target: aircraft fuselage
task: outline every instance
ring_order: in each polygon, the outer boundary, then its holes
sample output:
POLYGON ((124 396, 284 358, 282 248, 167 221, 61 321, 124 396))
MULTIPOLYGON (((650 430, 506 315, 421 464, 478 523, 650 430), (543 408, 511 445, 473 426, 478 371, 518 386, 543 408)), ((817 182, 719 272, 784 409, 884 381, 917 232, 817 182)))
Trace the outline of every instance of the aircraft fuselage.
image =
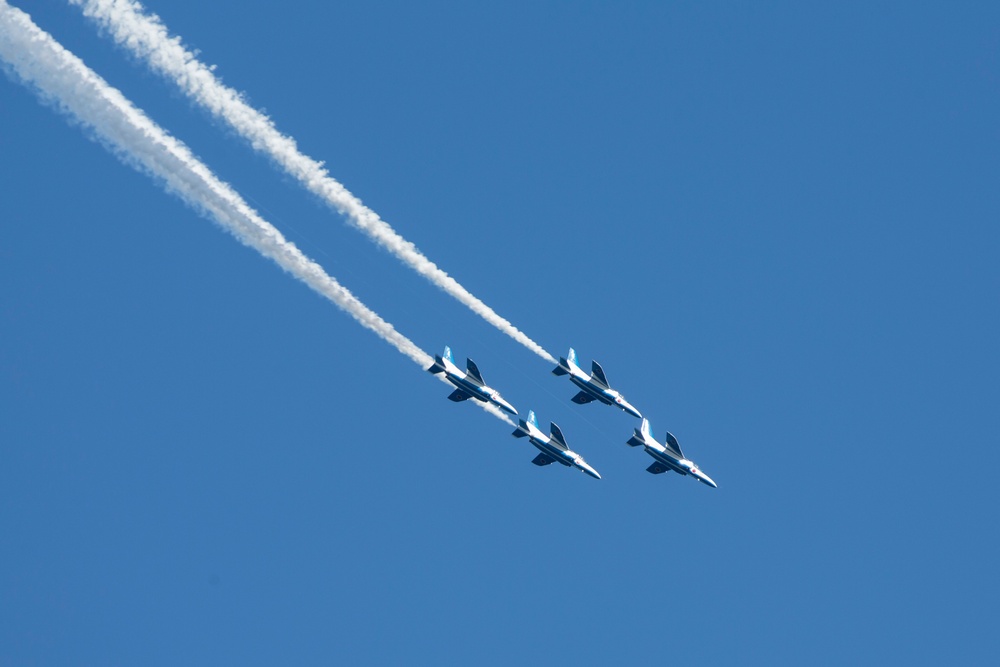
POLYGON ((656 474, 672 471, 685 476, 690 475, 705 484, 714 488, 718 488, 716 483, 708 475, 701 471, 695 463, 685 457, 675 437, 668 432, 666 437, 667 445, 661 444, 650 434, 648 420, 643 420, 642 428, 636 430, 634 435, 626 443, 632 447, 643 446, 646 452, 654 459, 654 463, 646 469, 650 472, 656 474))
POLYGON ((557 462, 565 466, 572 466, 575 462, 575 453, 570 450, 565 451, 551 444, 550 439, 542 435, 539 437, 531 435, 528 440, 540 451, 544 454, 552 458, 557 462))
POLYGON ((517 411, 510 403, 503 399, 498 391, 485 384, 478 369, 471 360, 467 360, 470 371, 463 371, 452 362, 450 355, 450 350, 446 347, 446 355, 436 357, 435 362, 427 371, 434 373, 444 373, 446 379, 458 389, 449 398, 454 401, 460 401, 470 398, 486 403, 490 403, 511 414, 516 415, 517 411))
POLYGON ((570 381, 594 399, 606 405, 617 407, 636 417, 641 418, 641 413, 634 407, 616 390, 595 384, 582 370, 575 368, 570 373, 570 381))
POLYGON ((466 373, 453 366, 445 370, 446 379, 455 386, 463 391, 468 393, 474 398, 482 402, 490 402, 492 396, 495 392, 495 390, 485 385, 480 385, 467 379, 466 373))
POLYGON ((599 401, 607 405, 615 405, 615 398, 618 397, 618 392, 610 389, 605 389, 597 386, 589 382, 589 378, 585 376, 579 376, 573 373, 570 378, 572 383, 599 401))
POLYGON ((666 448, 661 446, 657 443, 650 444, 646 443, 645 446, 646 452, 659 462, 669 469, 682 475, 690 475, 706 485, 716 488, 718 487, 711 478, 699 469, 697 465, 689 459, 676 457, 666 448))
MULTIPOLYGON (((542 456, 538 457, 533 462, 537 465, 545 465, 553 461, 568 467, 574 467, 588 475, 597 479, 601 479, 600 474, 584 460, 582 456, 571 450, 563 443, 557 443, 554 437, 546 436, 532 421, 526 422, 522 420, 514 432, 515 437, 523 437, 527 436, 532 445, 541 452, 542 456)), ((552 429, 557 432, 557 428, 553 423, 552 429)), ((529 418, 533 419, 533 412, 529 418)), ((562 439, 561 432, 558 438, 562 439)))

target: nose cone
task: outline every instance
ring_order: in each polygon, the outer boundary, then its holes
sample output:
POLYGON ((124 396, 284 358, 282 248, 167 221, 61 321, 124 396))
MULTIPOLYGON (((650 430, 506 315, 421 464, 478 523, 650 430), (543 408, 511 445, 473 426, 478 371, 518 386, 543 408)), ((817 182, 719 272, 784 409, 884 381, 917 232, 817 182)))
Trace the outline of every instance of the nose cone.
POLYGON ((582 461, 578 463, 579 469, 588 475, 597 479, 601 479, 600 474, 592 467, 588 464, 582 461))
POLYGON ((502 398, 498 397, 494 400, 499 408, 513 415, 518 415, 517 410, 508 402, 502 398))
POLYGON ((624 411, 639 419, 643 418, 641 413, 633 406, 628 402, 622 399, 620 406, 624 411))
POLYGON ((718 488, 717 484, 707 475, 699 471, 697 477, 701 482, 714 488, 718 488))

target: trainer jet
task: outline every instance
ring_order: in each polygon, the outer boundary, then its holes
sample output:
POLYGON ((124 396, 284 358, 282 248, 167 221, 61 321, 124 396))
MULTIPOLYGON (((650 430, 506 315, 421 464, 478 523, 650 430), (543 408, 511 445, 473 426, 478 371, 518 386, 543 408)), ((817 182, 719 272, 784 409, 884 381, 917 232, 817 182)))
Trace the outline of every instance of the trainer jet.
POLYGON ((534 412, 529 410, 527 422, 520 420, 518 426, 512 434, 516 438, 528 437, 531 443, 541 451, 532 461, 535 465, 542 466, 557 462, 565 466, 572 466, 597 479, 601 479, 600 474, 584 460, 582 456, 570 450, 560 429, 555 423, 550 423, 550 436, 546 436, 539 428, 534 412))
POLYGON ((574 349, 570 348, 568 360, 560 357, 559 365, 552 371, 556 376, 569 375, 572 382, 582 390, 570 400, 578 404, 586 404, 596 400, 608 405, 615 406, 638 418, 642 418, 641 413, 628 402, 618 391, 611 389, 606 376, 601 366, 596 361, 592 361, 592 375, 588 375, 580 368, 574 349))
POLYGON ((450 348, 445 346, 443 356, 436 355, 434 364, 426 370, 433 374, 444 373, 447 380, 457 387, 448 397, 452 401, 459 402, 472 398, 481 402, 490 403, 511 414, 518 415, 517 411, 512 405, 502 398, 499 392, 486 385, 478 368, 473 360, 467 358, 467 372, 462 372, 455 364, 450 348))
POLYGON ((665 445, 659 443, 651 436, 649 423, 648 419, 642 419, 641 429, 636 429, 634 435, 626 443, 632 447, 643 446, 648 454, 654 458, 654 462, 646 470, 653 474, 660 474, 672 470, 682 475, 691 475, 703 483, 717 489, 717 484, 707 475, 700 470, 695 463, 685 457, 676 438, 670 433, 666 432, 665 445))

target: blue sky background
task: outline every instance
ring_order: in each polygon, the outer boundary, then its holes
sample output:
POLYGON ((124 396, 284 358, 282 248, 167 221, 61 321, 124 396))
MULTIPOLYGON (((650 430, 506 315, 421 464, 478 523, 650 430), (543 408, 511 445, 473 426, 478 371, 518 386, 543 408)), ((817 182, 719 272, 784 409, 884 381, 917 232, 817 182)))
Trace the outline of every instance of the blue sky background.
POLYGON ((120 162, 7 77, 0 89, 0 664, 840 664, 991 664, 998 659, 998 288, 1000 284, 1000 8, 994 3, 766 3, 575 3, 215 2, 149 2, 149 7, 310 155, 459 281, 552 352, 601 360, 613 383, 650 418, 658 439, 668 427, 720 487, 643 471, 652 459, 624 445, 637 421, 603 406, 571 404, 572 387, 543 361, 486 324, 365 239, 171 87, 102 38, 76 7, 24 0, 14 3, 183 141, 305 251, 424 350, 470 356, 513 404, 555 422, 604 479, 529 464, 535 450, 480 410, 446 401, 447 389, 349 318, 120 162))

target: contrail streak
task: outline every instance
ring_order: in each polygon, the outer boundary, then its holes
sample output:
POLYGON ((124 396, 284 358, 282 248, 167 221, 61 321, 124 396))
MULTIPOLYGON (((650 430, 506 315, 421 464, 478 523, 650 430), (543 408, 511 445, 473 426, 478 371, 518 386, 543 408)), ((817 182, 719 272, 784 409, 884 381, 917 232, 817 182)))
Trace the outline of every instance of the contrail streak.
MULTIPOLYGON (((0 59, 11 73, 40 96, 93 132, 107 148, 126 163, 149 175, 202 215, 212 219, 246 245, 253 248, 335 304, 356 320, 422 367, 430 366, 433 359, 371 310, 261 217, 228 185, 219 180, 187 147, 156 124, 80 60, 32 22, 28 15, 0 0, 0 59)), ((494 406, 476 403, 510 425, 514 424, 494 406)))
POLYGON ((84 13, 106 29, 119 44, 146 61, 153 70, 172 80, 193 100, 230 125, 257 150, 267 154, 289 174, 391 253, 501 331, 553 364, 556 358, 471 293, 426 257, 416 246, 399 235, 396 231, 330 175, 321 163, 301 153, 293 139, 278 132, 270 118, 249 106, 237 91, 222 84, 209 67, 198 60, 195 54, 185 48, 179 38, 172 38, 164 25, 157 16, 145 13, 145 8, 136 0, 68 0, 73 4, 82 5, 84 13))

